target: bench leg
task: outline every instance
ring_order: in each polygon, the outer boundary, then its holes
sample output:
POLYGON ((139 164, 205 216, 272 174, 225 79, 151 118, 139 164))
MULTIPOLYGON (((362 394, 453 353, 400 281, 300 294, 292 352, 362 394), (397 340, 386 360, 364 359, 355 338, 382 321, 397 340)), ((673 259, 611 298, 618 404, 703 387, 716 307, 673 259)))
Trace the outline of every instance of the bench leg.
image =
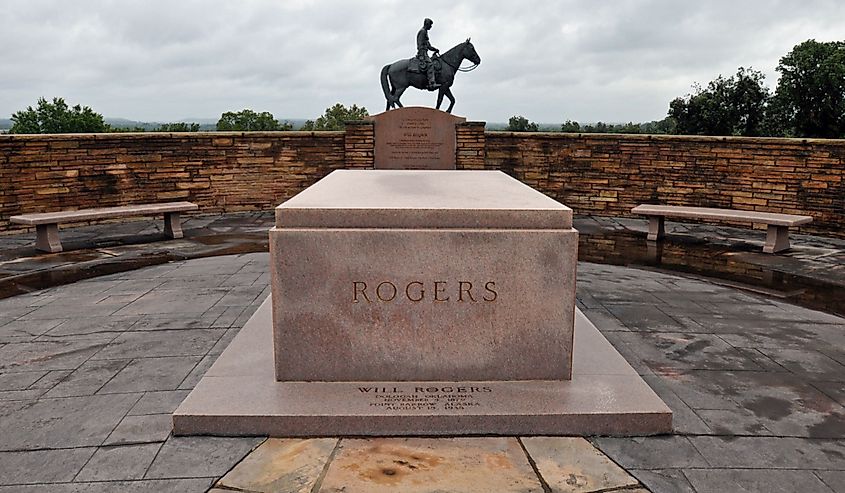
POLYGON ((656 241, 663 238, 665 236, 664 217, 662 216, 649 216, 649 226, 647 240, 650 241, 656 241))
POLYGON ((767 236, 763 251, 771 254, 780 252, 789 249, 790 247, 788 226, 780 226, 768 225, 767 230, 767 236))
POLYGON ((181 228, 180 213, 178 212, 165 213, 165 233, 167 237, 176 239, 183 238, 183 232, 181 228))
POLYGON ((36 250, 52 253, 57 253, 63 250, 60 242, 57 224, 44 224, 36 225, 36 250))

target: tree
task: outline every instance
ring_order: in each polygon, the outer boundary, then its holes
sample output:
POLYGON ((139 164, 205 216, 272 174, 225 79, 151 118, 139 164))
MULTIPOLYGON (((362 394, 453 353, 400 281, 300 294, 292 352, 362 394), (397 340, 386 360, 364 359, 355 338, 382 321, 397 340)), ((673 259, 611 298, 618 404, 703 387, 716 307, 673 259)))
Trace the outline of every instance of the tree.
POLYGON ((673 134, 677 133, 677 121, 670 116, 665 117, 663 120, 647 122, 640 125, 641 133, 648 134, 673 134))
POLYGON ((38 99, 36 108, 30 106, 25 110, 19 111, 10 116, 13 123, 9 133, 28 134, 76 133, 96 133, 108 131, 109 127, 105 122, 102 115, 93 111, 90 107, 77 105, 70 108, 62 98, 53 98, 51 103, 42 97, 38 99))
POLYGON ((677 124, 677 132, 683 134, 714 135, 733 135, 754 136, 762 134, 767 104, 770 98, 769 90, 763 85, 764 75, 756 70, 740 67, 735 76, 725 78, 720 75, 705 88, 695 85, 695 93, 681 98, 677 98, 670 103, 669 115, 677 124))
POLYGON ((345 122, 361 120, 370 115, 365 107, 359 107, 354 104, 348 108, 338 102, 333 106, 326 109, 324 115, 319 117, 314 121, 310 120, 306 121, 301 130, 312 131, 332 131, 345 129, 345 122))
POLYGON ((216 125, 217 131, 282 131, 291 130, 292 126, 287 122, 281 123, 275 119, 273 115, 269 112, 265 112, 257 113, 249 108, 238 112, 224 112, 216 125))
POLYGON ((194 123, 177 122, 175 123, 164 123, 154 130, 156 132, 198 132, 200 129, 200 124, 194 123))
POLYGON ((539 128, 536 122, 529 122, 525 117, 521 116, 512 116, 509 120, 508 126, 506 129, 507 131, 518 132, 537 132, 539 128))
POLYGON ((583 132, 590 133, 610 133, 612 130, 612 126, 603 122, 599 121, 595 125, 591 125, 587 124, 582 128, 583 132))
POLYGON ((561 125, 561 132, 569 132, 576 133, 581 131, 581 126, 577 121, 567 120, 561 125))
POLYGON ((845 137, 845 41, 829 42, 819 42, 811 39, 795 46, 788 54, 781 58, 777 70, 781 75, 772 105, 772 126, 776 128, 781 125, 786 134, 803 137, 840 138, 845 137))

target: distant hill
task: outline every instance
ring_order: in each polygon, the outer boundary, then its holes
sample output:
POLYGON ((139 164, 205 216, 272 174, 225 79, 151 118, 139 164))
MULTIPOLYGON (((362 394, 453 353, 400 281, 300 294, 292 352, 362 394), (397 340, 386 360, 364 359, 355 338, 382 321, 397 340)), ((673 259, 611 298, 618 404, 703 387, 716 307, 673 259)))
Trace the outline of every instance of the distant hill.
MULTIPOLYGON (((142 128, 147 131, 152 131, 158 128, 164 123, 177 123, 181 122, 188 123, 196 123, 200 125, 200 131, 215 131, 218 119, 206 118, 188 118, 176 120, 169 122, 161 122, 155 121, 151 122, 137 121, 124 118, 108 117, 104 117, 105 122, 114 128, 125 128, 129 129, 142 128)), ((305 119, 279 118, 278 120, 283 123, 286 122, 291 124, 295 130, 301 128, 307 120, 305 119)))
POLYGON ((4 119, 0 118, 0 129, 7 129, 11 128, 13 122, 9 119, 4 119))
POLYGON ((216 129, 216 120, 212 123, 206 123, 188 119, 175 122, 148 122, 132 120, 124 118, 104 117, 105 122, 113 128, 123 128, 133 130, 137 128, 140 128, 146 131, 152 131, 157 129, 164 123, 176 123, 180 122, 189 123, 200 123, 200 131, 212 131, 216 129))

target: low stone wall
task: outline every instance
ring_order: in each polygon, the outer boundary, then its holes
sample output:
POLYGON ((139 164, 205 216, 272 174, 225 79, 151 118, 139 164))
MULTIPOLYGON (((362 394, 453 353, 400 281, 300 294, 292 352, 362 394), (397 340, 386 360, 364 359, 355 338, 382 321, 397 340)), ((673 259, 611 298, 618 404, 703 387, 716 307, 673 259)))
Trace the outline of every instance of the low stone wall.
POLYGON ((151 202, 186 200, 197 203, 201 212, 226 212, 271 209, 333 170, 345 167, 344 132, 267 132, 233 133, 208 133, 168 134, 0 135, 0 230, 17 229, 21 227, 9 223, 8 218, 14 214, 151 202))
POLYGON ((814 217, 814 222, 800 230, 845 238, 845 140, 816 140, 718 137, 486 132, 486 168, 503 170, 571 207, 579 214, 630 216, 630 209, 641 203, 714 207, 809 215, 814 217))
MULTIPOLYGON (((579 214, 629 216, 631 207, 643 203, 720 207, 812 215, 815 222, 801 230, 845 238, 845 140, 818 140, 542 133, 484 132, 482 123, 470 122, 458 127, 456 165, 461 169, 500 169, 572 207, 579 214)), ((56 135, 0 135, 0 231, 19 230, 20 226, 8 223, 9 216, 24 213, 186 199, 199 204, 201 213, 270 209, 332 171, 342 167, 372 168, 373 125, 352 125, 349 132, 289 132, 56 135)))

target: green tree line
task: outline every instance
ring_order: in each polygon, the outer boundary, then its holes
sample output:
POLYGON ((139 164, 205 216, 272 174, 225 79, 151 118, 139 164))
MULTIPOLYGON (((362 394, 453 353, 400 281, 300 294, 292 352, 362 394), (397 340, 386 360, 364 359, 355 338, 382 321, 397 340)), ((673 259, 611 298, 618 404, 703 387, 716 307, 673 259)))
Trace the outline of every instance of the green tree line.
MULTIPOLYGON (((670 102, 667 117, 662 120, 642 123, 610 124, 601 122, 585 125, 569 120, 560 126, 561 132, 604 133, 633 133, 732 136, 761 136, 827 138, 845 138, 845 42, 819 42, 811 39, 797 45, 787 54, 781 58, 777 68, 780 78, 774 92, 765 86, 763 73, 752 68, 739 67, 735 75, 725 77, 721 75, 704 86, 694 84, 692 93, 674 99, 670 102)), ((522 116, 513 116, 506 130, 513 131, 537 131, 538 125, 522 116)))
MULTIPOLYGON (((40 97, 35 105, 14 113, 11 118, 12 124, 9 133, 24 134, 86 133, 119 132, 198 132, 201 128, 201 124, 184 122, 163 123, 148 129, 147 125, 128 127, 112 126, 106 123, 104 117, 87 106, 76 105, 71 107, 61 98, 54 98, 50 101, 40 97)), ((219 131, 286 131, 293 130, 293 125, 288 122, 280 122, 269 111, 257 112, 251 109, 244 109, 240 111, 224 112, 214 127, 219 131)), ((338 103, 325 110, 324 114, 313 120, 306 121, 301 130, 318 131, 343 130, 346 121, 359 120, 369 115, 366 108, 355 105, 348 107, 338 103)))

